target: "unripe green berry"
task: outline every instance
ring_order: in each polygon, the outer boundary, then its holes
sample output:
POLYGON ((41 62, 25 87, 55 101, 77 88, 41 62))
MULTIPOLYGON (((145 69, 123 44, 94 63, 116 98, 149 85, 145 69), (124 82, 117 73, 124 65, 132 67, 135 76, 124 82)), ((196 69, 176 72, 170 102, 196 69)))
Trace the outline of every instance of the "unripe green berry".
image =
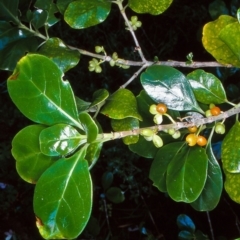
POLYGON ((145 137, 149 137, 154 135, 155 133, 156 132, 152 129, 143 129, 140 134, 145 137))
POLYGON ((152 140, 155 146, 155 147, 159 148, 163 146, 163 142, 162 138, 158 135, 154 134, 156 135, 153 135, 153 139, 152 140))
POLYGON ((146 141, 152 141, 153 140, 153 136, 148 136, 150 137, 144 137, 146 141))
POLYGON ((219 134, 224 134, 225 132, 225 125, 222 123, 216 123, 215 130, 216 133, 219 134))
POLYGON ((153 120, 155 124, 161 124, 163 120, 163 118, 162 114, 158 113, 154 116, 153 120))
POLYGON ((111 67, 112 65, 112 68, 115 64, 115 62, 112 58, 109 63, 111 67))
POLYGON ((138 19, 138 17, 136 16, 132 16, 131 18, 131 22, 134 23, 136 23, 138 19))
POLYGON ((209 106, 209 109, 213 108, 214 106, 215 108, 215 104, 211 103, 209 106))
POLYGON ((102 52, 103 51, 103 47, 99 46, 95 46, 95 52, 98 53, 102 52))
POLYGON ((209 111, 208 109, 205 113, 206 117, 208 117, 212 116, 210 109, 209 111))
POLYGON ((118 55, 115 51, 112 55, 112 59, 115 60, 117 60, 118 59, 118 55))
POLYGON ((121 67, 124 69, 126 69, 131 68, 129 67, 131 66, 122 64, 121 67))
POLYGON ((136 27, 138 28, 142 26, 142 22, 141 21, 137 21, 135 24, 136 27))
POLYGON ((152 104, 149 109, 149 112, 154 115, 158 113, 156 109, 156 104, 152 104))
POLYGON ((97 73, 101 73, 102 71, 102 69, 98 64, 95 69, 96 74, 97 73))
POLYGON ((168 134, 173 135, 174 135, 176 131, 174 130, 176 129, 169 129, 168 132, 168 134))
POLYGON ((174 131, 176 132, 171 136, 175 139, 176 139, 180 138, 181 134, 180 131, 176 130, 178 131, 174 131))
POLYGON ((95 69, 95 67, 93 67, 89 66, 88 68, 90 72, 94 71, 95 69))

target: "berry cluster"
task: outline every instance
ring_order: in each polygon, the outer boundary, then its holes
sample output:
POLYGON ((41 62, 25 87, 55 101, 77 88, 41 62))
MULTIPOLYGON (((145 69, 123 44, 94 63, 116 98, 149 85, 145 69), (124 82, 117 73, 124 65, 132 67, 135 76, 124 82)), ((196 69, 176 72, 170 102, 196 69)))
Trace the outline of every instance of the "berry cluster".
MULTIPOLYGON (((129 22, 133 30, 136 31, 138 27, 139 29, 142 25, 141 21, 138 21, 138 17, 136 16, 132 16, 130 21, 129 22)), ((125 23, 126 25, 127 27, 127 23, 125 23)), ((127 29, 129 30, 128 27, 127 29)))

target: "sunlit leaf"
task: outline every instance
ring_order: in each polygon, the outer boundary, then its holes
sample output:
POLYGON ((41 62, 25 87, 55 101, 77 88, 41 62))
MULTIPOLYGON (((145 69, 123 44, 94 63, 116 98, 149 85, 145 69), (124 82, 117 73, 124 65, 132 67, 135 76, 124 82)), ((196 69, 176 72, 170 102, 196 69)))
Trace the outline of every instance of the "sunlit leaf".
POLYGON ((153 15, 157 15, 163 13, 171 4, 173 0, 135 0, 129 0, 129 7, 134 11, 138 13, 148 13, 153 15))
POLYGON ((168 66, 150 66, 146 71, 141 74, 141 82, 145 90, 150 97, 157 103, 165 103, 169 109, 177 110, 178 111, 182 111, 191 110, 203 113, 196 100, 191 88, 190 84, 184 75, 176 69, 168 66))
POLYGON ((210 211, 214 209, 217 205, 220 199, 222 191, 223 185, 223 181, 221 168, 212 151, 211 144, 206 148, 206 153, 208 157, 208 170, 206 182, 204 187, 200 195, 197 199, 197 200, 191 203, 191 205, 195 210, 200 211, 210 211))
POLYGON ((77 29, 87 28, 88 27, 96 25, 104 21, 107 17, 110 12, 111 7, 111 3, 110 1, 100 0, 77 0, 79 1, 74 1, 68 4, 66 11, 64 13, 64 20, 68 23, 70 27, 77 29))
POLYGON ((182 201, 188 203, 195 201, 199 196, 202 191, 206 181, 207 176, 208 158, 206 154, 205 149, 198 146, 190 147, 185 145, 173 158, 169 164, 167 170, 167 190, 170 197, 177 202, 182 201))
POLYGON ((136 119, 142 120, 142 118, 139 114, 137 108, 137 102, 135 97, 132 92, 126 89, 120 89, 113 94, 107 99, 105 104, 101 110, 101 113, 112 119, 123 119, 129 117, 138 118, 136 119))
MULTIPOLYGON (((69 125, 63 124, 58 124, 51 126, 42 130, 42 131, 39 136, 40 148, 42 153, 48 156, 63 156, 70 153, 80 146, 81 142, 84 142, 83 135, 81 138, 81 136, 77 130, 73 127, 69 125)), ((86 143, 86 138, 85 141, 86 143)))
POLYGON ((220 80, 212 74, 199 69, 194 71, 187 75, 187 79, 188 79, 190 83, 194 93, 197 100, 198 101, 205 104, 210 104, 212 103, 217 104, 224 103, 226 100, 226 94, 223 86, 220 80))
MULTIPOLYGON (((138 129, 139 127, 139 120, 135 118, 125 118, 123 119, 117 120, 113 119, 111 120, 111 124, 114 131, 130 131, 134 132, 134 129, 138 129)), ((123 138, 123 142, 127 145, 133 144, 137 142, 139 138, 139 135, 132 135, 123 138)))
POLYGON ((45 43, 40 49, 38 52, 39 53, 46 56, 52 60, 62 71, 63 72, 65 72, 74 67, 77 65, 80 59, 80 53, 76 50, 71 50, 58 38, 49 38, 45 43))
POLYGON ((73 125, 77 127, 82 128, 81 124, 79 123, 74 95, 73 94, 72 89, 68 81, 62 81, 62 73, 58 67, 49 59, 47 57, 40 55, 32 54, 24 57, 19 61, 15 70, 8 80, 8 91, 13 101, 22 113, 31 120, 42 124, 51 125, 59 123, 63 123, 73 125))
POLYGON ((224 170, 225 170, 232 173, 240 173, 240 122, 238 121, 236 121, 236 122, 229 131, 225 137, 222 143, 222 152, 221 154, 223 166, 224 170))
POLYGON ((26 127, 17 133, 13 139, 12 144, 12 154, 16 161, 16 167, 17 171, 21 178, 30 183, 36 183, 43 172, 51 166, 57 159, 57 158, 50 157, 43 154, 40 149, 39 140, 39 136, 42 130, 43 130, 47 127, 40 125, 31 125, 26 127))
POLYGON ((37 226, 42 236, 46 239, 72 239, 77 237, 84 229, 89 219, 92 206, 92 184, 88 168, 88 164, 86 160, 84 160, 86 150, 82 149, 71 157, 67 159, 64 158, 59 160, 46 171, 44 173, 39 180, 36 186, 34 194, 34 211, 37 218, 37 226))
POLYGON ((239 25, 236 18, 230 17, 232 16, 222 15, 216 20, 212 22, 207 23, 204 27, 203 30, 203 35, 202 42, 205 49, 219 62, 223 64, 231 64, 238 67, 240 66, 240 62, 239 55, 237 55, 239 51, 239 40, 236 41, 236 33, 233 33, 229 27, 225 30, 225 33, 230 34, 226 37, 224 36, 220 37, 221 32, 224 28, 230 24, 232 24, 236 23, 239 25), (225 40, 229 40, 230 38, 231 45, 234 46, 234 50, 230 47, 229 47, 227 42, 225 42, 225 40))
POLYGON ((64 13, 68 6, 68 4, 76 0, 58 0, 57 3, 57 7, 59 10, 61 14, 65 14, 64 13))
POLYGON ((91 169, 97 161, 99 157, 103 144, 102 142, 95 142, 97 143, 92 143, 88 146, 85 158, 88 162, 89 166, 89 169, 91 169))

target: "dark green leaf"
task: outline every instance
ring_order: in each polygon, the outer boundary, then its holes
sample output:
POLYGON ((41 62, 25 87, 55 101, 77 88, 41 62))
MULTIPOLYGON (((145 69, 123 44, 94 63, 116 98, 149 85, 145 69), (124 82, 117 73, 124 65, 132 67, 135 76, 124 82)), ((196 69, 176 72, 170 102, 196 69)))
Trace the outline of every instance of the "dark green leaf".
POLYGON ((91 104, 91 102, 87 102, 83 100, 76 96, 75 95, 75 99, 77 107, 78 113, 80 113, 89 109, 89 107, 91 104))
POLYGON ((34 196, 34 211, 38 220, 37 225, 42 236, 46 239, 60 239, 64 238, 71 239, 76 238, 84 229, 89 219, 92 206, 92 184, 88 168, 87 160, 84 160, 85 154, 85 149, 82 149, 68 159, 62 158, 54 164, 46 171, 44 173, 39 180, 36 186, 34 196))
POLYGON ((39 10, 35 10, 32 14, 32 17, 31 22, 33 26, 37 29, 43 26, 44 26, 44 25, 46 21, 48 16, 48 12, 46 10, 38 9, 39 10))
POLYGON ((124 192, 122 192, 122 190, 120 188, 116 187, 112 187, 108 189, 106 193, 106 197, 109 198, 107 199, 114 203, 120 203, 124 201, 125 199, 124 192))
POLYGON ((10 23, 4 22, 0 22, 0 69, 4 70, 13 71, 16 66, 18 60, 26 54, 26 52, 35 52, 39 44, 39 40, 35 37, 33 33, 29 31, 24 29, 20 29, 16 27, 12 27, 10 23))
POLYGON ((79 122, 77 112, 74 96, 69 82, 62 80, 62 73, 56 65, 51 60, 44 56, 33 54, 24 57, 19 61, 15 70, 8 80, 8 89, 10 96, 15 104, 24 115, 33 121, 48 125, 63 123, 73 125, 82 128, 82 126, 79 122))
POLYGON ((225 170, 232 173, 240 173, 240 122, 238 121, 236 121, 236 122, 233 126, 229 131, 225 137, 222 144, 222 149, 221 147, 222 154, 221 152, 223 166, 224 170, 225 170))
POLYGON ((30 183, 36 183, 43 172, 51 166, 56 160, 56 158, 50 157, 45 155, 41 153, 39 142, 39 138, 40 132, 47 127, 40 125, 31 125, 26 127, 16 134, 12 142, 12 154, 16 161, 16 168, 19 175, 26 181, 30 183))
POLYGON ((61 14, 65 14, 64 13, 68 6, 68 4, 76 0, 58 0, 57 3, 57 7, 59 10, 61 14))
POLYGON ((89 114, 85 112, 83 112, 79 114, 79 118, 82 126, 87 136, 87 141, 88 143, 92 143, 97 137, 98 133, 98 128, 96 124, 89 114))
POLYGON ((60 68, 62 72, 65 72, 74 67, 77 65, 80 59, 80 53, 76 50, 71 50, 58 38, 51 38, 46 41, 46 42, 40 49, 38 52, 43 55, 47 56, 49 58, 60 68))
POLYGON ((178 235, 178 239, 183 240, 190 240, 194 239, 194 234, 188 231, 184 230, 182 231, 180 231, 178 235))
POLYGON ((137 102, 135 97, 132 92, 126 89, 120 89, 113 94, 107 99, 106 103, 101 110, 101 113, 112 119, 123 119, 128 117, 132 117, 137 119, 142 120, 142 118, 139 114, 137 108, 137 102))
POLYGON ((113 173, 108 171, 109 172, 105 172, 102 176, 101 182, 104 189, 104 190, 108 189, 111 185, 113 181, 113 173))
POLYGON ((167 173, 167 189, 168 193, 172 199, 178 202, 181 201, 188 203, 195 201, 199 196, 205 184, 207 176, 207 170, 208 158, 206 154, 205 149, 198 146, 190 147, 185 145, 174 157, 168 166, 167 173))
POLYGON ((40 147, 42 153, 48 156, 63 156, 68 154, 72 152, 83 143, 86 142, 86 137, 85 140, 83 135, 81 138, 81 136, 77 130, 73 127, 69 125, 63 124, 57 124, 46 128, 41 132, 39 137, 40 147))
POLYGON ((146 141, 144 137, 140 136, 139 135, 139 139, 137 143, 129 145, 129 149, 133 152, 139 155, 140 156, 147 158, 153 158, 157 152, 158 150, 159 149, 155 147, 152 141, 146 141))
POLYGON ((1 0, 0 3, 0 21, 4 20, 5 21, 11 21, 16 24, 19 24, 18 15, 18 5, 19 1, 17 0, 10 0, 12 1, 6 0, 1 0))
POLYGON ((161 148, 160 148, 155 156, 150 169, 149 178, 153 181, 153 185, 159 189, 159 191, 166 192, 167 192, 166 180, 167 168, 170 162, 178 153, 182 147, 185 143, 181 142, 174 142, 176 143, 172 143, 165 145, 161 148))
POLYGON ((64 13, 64 20, 68 23, 70 27, 77 29, 87 28, 88 27, 96 25, 104 21, 107 17, 111 9, 111 3, 110 1, 100 0, 78 0, 80 1, 75 1, 68 4, 66 11, 64 13))
POLYGON ((171 67, 167 66, 150 66, 145 72, 141 74, 141 82, 145 90, 150 97, 157 103, 165 103, 169 109, 180 111, 185 111, 190 110, 197 111, 203 113, 202 109, 198 105, 194 95, 191 88, 191 85, 183 74, 177 70, 171 67))
POLYGON ((171 4, 173 0, 135 0, 129 0, 129 7, 134 11, 138 13, 148 13, 153 15, 157 15, 163 13, 171 4))
POLYGON ((222 0, 216 0, 212 2, 209 5, 208 9, 209 13, 214 20, 218 18, 221 15, 229 15, 229 12, 227 7, 226 6, 225 2, 222 0))
MULTIPOLYGON (((134 133, 134 129, 139 129, 139 120, 135 118, 127 118, 118 120, 113 119, 111 120, 111 124, 114 131, 133 131, 134 133)), ((139 136, 140 135, 132 135, 130 136, 124 137, 123 140, 124 144, 128 145, 133 144, 138 142, 139 136)))
POLYGON ((224 88, 220 80, 212 74, 199 69, 194 71, 187 75, 187 79, 188 79, 190 83, 194 93, 197 100, 198 101, 205 104, 212 104, 210 103, 219 104, 224 103, 226 100, 226 96, 224 88))
POLYGON ((196 228, 194 223, 193 222, 191 218, 184 214, 180 214, 177 218, 177 224, 179 228, 179 229, 184 230, 186 230, 192 233, 194 233, 196 228))
POLYGON ((223 186, 223 182, 221 168, 214 155, 212 151, 211 144, 209 144, 206 149, 206 151, 208 158, 208 170, 206 182, 203 190, 197 200, 191 203, 191 205, 195 210, 200 211, 210 211, 214 209, 217 205, 220 199, 222 191, 223 186))
POLYGON ((93 95, 93 99, 91 104, 90 106, 91 108, 96 106, 99 105, 103 104, 105 101, 109 96, 109 92, 105 89, 100 89, 96 91, 95 91, 93 95))

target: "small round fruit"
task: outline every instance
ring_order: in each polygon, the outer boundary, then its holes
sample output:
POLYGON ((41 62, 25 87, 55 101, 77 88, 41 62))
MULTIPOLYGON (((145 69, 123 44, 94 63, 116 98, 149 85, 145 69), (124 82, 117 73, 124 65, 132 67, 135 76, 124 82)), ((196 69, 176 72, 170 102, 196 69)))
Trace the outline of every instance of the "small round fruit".
POLYGON ((221 112, 220 108, 216 106, 214 108, 213 106, 210 110, 211 114, 214 116, 216 116, 220 114, 221 112))
POLYGON ((205 116, 208 117, 212 116, 211 111, 210 109, 205 112, 205 116))
POLYGON ((217 123, 215 127, 215 132, 218 134, 224 134, 225 132, 225 125, 222 123, 217 123))
POLYGON ((154 116, 153 120, 155 124, 161 124, 163 120, 163 118, 162 114, 158 113, 154 116))
POLYGON ((98 64, 95 68, 95 72, 97 73, 101 73, 102 71, 102 69, 98 64))
POLYGON ((162 138, 158 135, 154 134, 156 135, 153 135, 153 139, 152 140, 155 146, 155 147, 159 148, 163 146, 163 142, 162 138))
POLYGON ((207 144, 207 140, 204 136, 200 136, 200 134, 197 138, 197 144, 200 146, 205 146, 207 144))
POLYGON ((209 109, 213 108, 214 106, 215 108, 215 104, 211 103, 209 106, 209 109))
POLYGON ((156 107, 156 108, 158 112, 158 113, 163 114, 165 114, 167 111, 167 106, 165 104, 161 103, 159 103, 156 107))
POLYGON ((95 46, 95 52, 98 53, 102 52, 103 51, 103 47, 99 46, 95 46))
POLYGON ((176 129, 169 129, 168 132, 169 135, 174 135, 176 131, 174 130, 176 129))
POLYGON ((149 112, 154 115, 158 113, 156 108, 156 104, 152 104, 149 109, 149 112))
POLYGON ((194 133, 197 132, 197 127, 195 126, 191 126, 193 127, 189 127, 188 130, 190 133, 194 133))
POLYGON ((187 142, 189 146, 193 146, 196 145, 198 137, 196 137, 198 136, 192 133, 190 134, 188 134, 186 138, 186 142, 187 142))
POLYGON ((182 133, 178 130, 176 131, 175 132, 172 136, 175 140, 176 139, 180 138, 181 134, 182 133))

